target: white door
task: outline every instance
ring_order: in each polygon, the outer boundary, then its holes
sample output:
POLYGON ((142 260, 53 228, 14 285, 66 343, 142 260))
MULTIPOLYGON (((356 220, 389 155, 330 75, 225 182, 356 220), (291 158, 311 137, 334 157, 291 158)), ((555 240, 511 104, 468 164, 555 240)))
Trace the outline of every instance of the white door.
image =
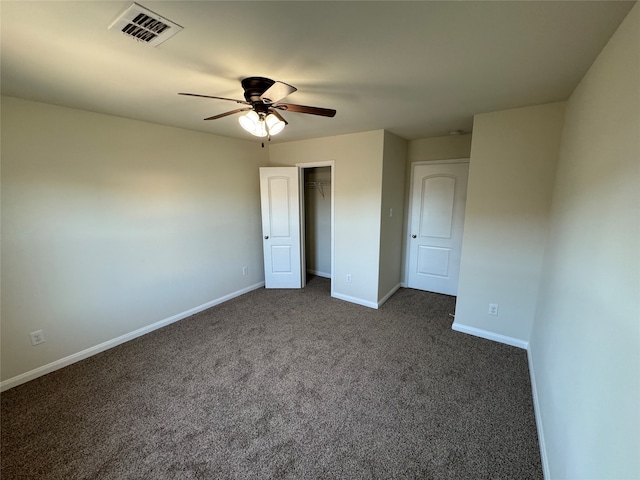
POLYGON ((408 287, 451 295, 457 295, 457 291, 465 207, 469 164, 465 163, 419 164, 414 166, 412 177, 409 261, 408 287))
POLYGON ((299 186, 299 171, 297 167, 261 167, 260 175, 263 244, 265 271, 265 288, 302 288, 302 279, 300 239, 300 209, 299 186))

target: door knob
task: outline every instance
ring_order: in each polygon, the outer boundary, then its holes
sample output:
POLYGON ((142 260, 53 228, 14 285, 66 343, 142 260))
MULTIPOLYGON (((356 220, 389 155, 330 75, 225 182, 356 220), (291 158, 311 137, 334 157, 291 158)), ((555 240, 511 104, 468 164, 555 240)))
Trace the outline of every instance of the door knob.
POLYGON ((415 236, 417 235, 413 234, 410 236, 415 239, 417 237, 415 236))
POLYGON ((264 238, 265 240, 269 238, 269 236, 264 236, 264 238))

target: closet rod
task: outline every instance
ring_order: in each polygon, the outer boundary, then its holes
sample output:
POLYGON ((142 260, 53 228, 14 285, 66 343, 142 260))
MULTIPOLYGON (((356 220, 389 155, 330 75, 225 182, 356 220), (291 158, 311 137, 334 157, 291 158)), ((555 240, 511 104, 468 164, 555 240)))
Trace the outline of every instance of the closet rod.
POLYGON ((319 189, 321 194, 324 199, 325 196, 324 191, 324 187, 327 186, 331 186, 331 182, 306 182, 305 185, 306 187, 315 188, 319 189))

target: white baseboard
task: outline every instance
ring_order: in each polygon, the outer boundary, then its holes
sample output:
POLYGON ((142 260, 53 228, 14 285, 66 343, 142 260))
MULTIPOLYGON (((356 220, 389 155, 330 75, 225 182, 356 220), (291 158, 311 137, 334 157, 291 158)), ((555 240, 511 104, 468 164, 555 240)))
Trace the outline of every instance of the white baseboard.
POLYGON ((454 321, 452 328, 453 330, 498 342, 527 350, 530 342, 515 338, 503 335, 477 328, 457 323, 454 321))
POLYGON ((543 425, 541 415, 537 390, 537 386, 532 358, 531 349, 527 347, 527 353, 528 363, 534 408, 538 437, 541 460, 543 471, 543 475, 546 480, 551 478, 550 474, 543 429, 543 425))
POLYGON ((264 286, 264 281, 263 281, 211 301, 165 319, 110 340, 73 354, 45 365, 0 382, 0 392, 4 391, 77 362, 121 344, 183 319, 244 294, 264 286))
POLYGON ((310 274, 325 278, 331 278, 331 274, 329 273, 321 272, 314 270, 307 269, 307 273, 310 274))
POLYGON ((383 298, 378 301, 378 308, 384 304, 401 286, 400 282, 390 290, 383 298))
POLYGON ((337 298, 341 300, 371 308, 378 309, 378 303, 372 302, 355 297, 345 295, 338 293, 332 292, 331 295, 333 298, 337 298))

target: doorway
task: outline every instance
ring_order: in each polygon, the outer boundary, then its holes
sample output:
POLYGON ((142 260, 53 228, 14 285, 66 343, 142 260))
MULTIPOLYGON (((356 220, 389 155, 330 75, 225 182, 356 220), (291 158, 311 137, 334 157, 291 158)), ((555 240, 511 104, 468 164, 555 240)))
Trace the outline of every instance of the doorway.
POLYGON ((331 278, 331 180, 331 167, 315 167, 303 169, 304 181, 304 219, 305 259, 306 273, 326 278, 331 278))
POLYGON ((317 163, 296 164, 300 169, 301 200, 302 206, 301 211, 302 255, 303 287, 306 283, 307 275, 313 275, 331 280, 331 291, 333 295, 334 243, 334 174, 333 162, 315 162, 317 163))
POLYGON ((265 273, 265 288, 303 288, 306 283, 308 261, 310 273, 331 278, 331 295, 334 296, 333 274, 335 263, 335 207, 334 181, 335 177, 334 161, 300 164, 293 167, 260 167, 260 181, 263 245, 265 273), (310 206, 308 213, 310 220, 306 222, 305 195, 310 206), (330 255, 327 265, 327 229, 330 255), (329 209, 328 229, 327 226, 327 205, 329 209), (306 236, 310 236, 308 248, 306 236), (310 255, 307 260, 307 249, 310 255))

